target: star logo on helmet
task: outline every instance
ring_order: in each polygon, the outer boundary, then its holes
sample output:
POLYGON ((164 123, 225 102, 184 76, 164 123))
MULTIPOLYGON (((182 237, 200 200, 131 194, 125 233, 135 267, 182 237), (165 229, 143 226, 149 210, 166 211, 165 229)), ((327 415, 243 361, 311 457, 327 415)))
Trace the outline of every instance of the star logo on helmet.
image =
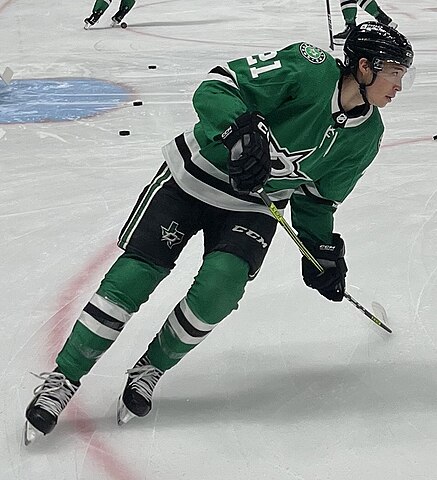
POLYGON ((326 55, 324 51, 319 48, 307 43, 300 43, 300 52, 304 58, 305 58, 310 62, 315 64, 319 64, 325 61, 326 55))

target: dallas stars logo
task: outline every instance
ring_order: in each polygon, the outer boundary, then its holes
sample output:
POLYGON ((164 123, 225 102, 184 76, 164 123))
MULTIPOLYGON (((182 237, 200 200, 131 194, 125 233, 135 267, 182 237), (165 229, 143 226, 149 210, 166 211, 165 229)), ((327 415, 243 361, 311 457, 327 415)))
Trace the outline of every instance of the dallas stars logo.
POLYGON ((311 148, 304 150, 291 152, 283 146, 282 148, 271 132, 270 137, 271 142, 270 145, 270 152, 272 160, 272 164, 271 177, 280 179, 282 178, 306 180, 311 181, 311 178, 302 171, 300 164, 314 152, 317 148, 311 148))
POLYGON ((315 64, 319 64, 323 62, 326 58, 326 54, 319 48, 307 43, 301 43, 300 48, 300 52, 304 58, 305 58, 310 62, 315 64))
POLYGON ((161 226, 161 230, 162 234, 161 241, 166 241, 169 249, 176 245, 181 243, 185 234, 177 230, 179 224, 173 220, 168 228, 161 226))

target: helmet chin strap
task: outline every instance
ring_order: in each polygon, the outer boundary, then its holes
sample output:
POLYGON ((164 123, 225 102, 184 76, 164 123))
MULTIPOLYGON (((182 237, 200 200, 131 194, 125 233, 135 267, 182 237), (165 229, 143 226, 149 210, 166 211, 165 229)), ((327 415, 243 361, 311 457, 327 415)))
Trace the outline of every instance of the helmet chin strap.
POLYGON ((374 70, 372 70, 373 76, 371 82, 368 84, 359 81, 357 77, 356 72, 353 72, 353 76, 356 81, 358 84, 360 93, 366 105, 369 105, 369 101, 368 101, 366 88, 370 86, 375 82, 377 74, 374 70))

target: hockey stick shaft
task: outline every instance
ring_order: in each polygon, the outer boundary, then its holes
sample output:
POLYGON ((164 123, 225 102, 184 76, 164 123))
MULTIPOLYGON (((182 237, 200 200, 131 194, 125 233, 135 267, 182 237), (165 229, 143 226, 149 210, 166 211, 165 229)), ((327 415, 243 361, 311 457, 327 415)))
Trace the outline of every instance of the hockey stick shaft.
MULTIPOLYGON (((260 197, 264 203, 269 209, 274 218, 278 221, 297 246, 302 254, 304 256, 322 273, 325 271, 317 260, 305 246, 277 208, 273 202, 262 188, 256 190, 256 192, 260 197)), ((392 333, 392 330, 363 306, 346 291, 343 296, 377 325, 385 330, 389 333, 392 333)))
POLYGON ((334 42, 333 38, 332 21, 331 15, 330 0, 326 0, 326 10, 327 16, 328 30, 330 43, 329 45, 330 49, 334 51, 334 42))

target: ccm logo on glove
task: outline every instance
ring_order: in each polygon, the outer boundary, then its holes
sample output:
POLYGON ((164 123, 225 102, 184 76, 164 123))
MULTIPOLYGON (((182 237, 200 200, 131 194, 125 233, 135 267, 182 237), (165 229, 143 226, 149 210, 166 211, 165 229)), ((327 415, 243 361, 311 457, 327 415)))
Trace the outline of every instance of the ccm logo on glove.
POLYGON ((230 152, 228 168, 230 183, 235 191, 246 194, 254 191, 263 186, 267 181, 270 175, 271 169, 271 161, 269 149, 269 129, 263 116, 257 112, 247 112, 237 118, 234 124, 230 125, 221 135, 221 140, 230 152))
POLYGON ((346 288, 346 280, 347 266, 344 258, 345 252, 345 245, 343 240, 339 234, 333 233, 333 244, 315 244, 307 246, 307 248, 313 256, 323 268, 324 272, 320 272, 308 258, 302 256, 302 271, 303 279, 306 285, 317 290, 322 295, 328 299, 337 302, 343 299, 346 288))

